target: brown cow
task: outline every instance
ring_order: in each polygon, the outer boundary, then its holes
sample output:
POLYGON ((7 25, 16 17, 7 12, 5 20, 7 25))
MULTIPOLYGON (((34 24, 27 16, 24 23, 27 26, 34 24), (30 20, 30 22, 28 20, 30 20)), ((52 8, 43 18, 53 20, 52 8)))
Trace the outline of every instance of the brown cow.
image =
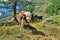
POLYGON ((29 20, 28 18, 27 20, 27 15, 25 14, 28 14, 24 11, 22 11, 17 15, 16 16, 17 20, 18 20, 21 27, 23 26, 23 21, 24 19, 27 23, 28 25, 29 23, 28 19, 29 20))

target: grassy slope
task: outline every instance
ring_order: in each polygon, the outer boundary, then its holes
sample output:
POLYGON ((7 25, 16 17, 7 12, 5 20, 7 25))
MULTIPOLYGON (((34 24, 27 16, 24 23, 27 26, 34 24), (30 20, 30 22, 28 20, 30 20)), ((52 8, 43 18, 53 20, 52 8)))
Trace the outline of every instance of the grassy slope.
MULTIPOLYGON (((60 40, 60 24, 49 24, 49 23, 45 23, 45 21, 44 22, 33 22, 33 23, 30 23, 31 27, 34 27, 33 29, 20 29, 19 25, 16 24, 16 25, 4 26, 4 27, 0 27, 0 40, 22 40, 23 39, 23 40, 50 40, 52 38, 53 40, 57 39, 57 40, 60 40), (44 34, 44 35, 43 35, 44 34), (48 36, 47 36, 48 35, 48 36)), ((43 12, 44 8, 47 6, 44 6, 45 3, 49 5, 50 2, 49 1, 45 0, 46 2, 44 2, 44 4, 42 5, 42 9, 40 8, 42 11, 43 12)), ((54 18, 54 17, 51 18, 55 19, 56 21, 60 23, 60 16, 58 16, 54 18)), ((6 18, 4 18, 0 20, 5 20, 6 18)), ((39 14, 39 11, 36 9, 39 14)), ((7 18, 9 18, 8 16, 7 18)), ((40 2, 40 0, 39 1, 40 2)), ((35 0, 34 0, 35 1, 35 0)), ((38 2, 37 2, 38 3, 38 2)), ((45 16, 45 15, 44 16, 45 16)), ((11 17, 11 16, 10 17, 11 17)), ((29 27, 29 26, 28 26, 29 27)))
MULTIPOLYGON (((11 25, 11 26, 4 26, 4 27, 0 27, 0 40, 22 40, 23 39, 23 40, 45 40, 46 39, 46 40, 49 40, 52 39, 55 40, 56 38, 58 40, 60 39, 60 23, 59 24, 49 24, 49 23, 45 23, 45 22, 33 22, 33 23, 30 23, 30 27, 28 25, 29 29, 25 29, 25 28, 24 29, 20 29, 19 25, 16 24, 16 25, 11 25), (31 29, 31 27, 34 29, 31 29)), ((57 17, 51 17, 56 20, 57 22, 60 22, 60 18, 59 18, 60 16, 57 16, 57 17), (56 19, 57 19, 57 20, 56 19)), ((26 26, 25 26, 26 27, 26 26)))

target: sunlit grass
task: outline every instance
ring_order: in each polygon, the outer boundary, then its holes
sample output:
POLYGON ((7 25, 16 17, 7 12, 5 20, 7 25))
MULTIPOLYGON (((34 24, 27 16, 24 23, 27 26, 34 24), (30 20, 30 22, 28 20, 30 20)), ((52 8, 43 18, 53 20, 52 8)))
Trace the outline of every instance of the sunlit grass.
MULTIPOLYGON (((21 39, 28 40, 45 40, 46 39, 45 36, 41 35, 37 35, 36 33, 36 35, 32 34, 32 31, 34 30, 24 29, 20 29, 20 26, 17 24, 13 25, 0 27, 0 40, 23 40, 21 39)), ((52 37, 53 39, 53 37, 57 39, 60 39, 60 23, 58 24, 52 24, 39 21, 40 22, 30 22, 30 25, 39 31, 45 34, 46 35, 48 35, 52 37)), ((59 17, 58 15, 58 17, 54 17, 54 19, 55 21, 60 22, 59 19, 60 21, 59 17), (56 19, 57 19, 58 20, 56 20, 56 19)), ((47 40, 48 40, 48 39, 47 38, 47 40)))

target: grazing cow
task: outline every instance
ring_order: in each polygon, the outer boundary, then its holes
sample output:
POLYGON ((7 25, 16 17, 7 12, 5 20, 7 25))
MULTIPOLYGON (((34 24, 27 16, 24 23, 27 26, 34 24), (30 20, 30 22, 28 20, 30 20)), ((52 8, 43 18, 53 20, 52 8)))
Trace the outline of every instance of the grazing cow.
POLYGON ((34 21, 34 17, 35 18, 33 13, 32 15, 31 13, 31 21, 34 21))
POLYGON ((26 16, 26 20, 29 22, 31 19, 31 13, 27 11, 24 13, 26 16))
POLYGON ((17 15, 16 16, 17 20, 18 20, 21 27, 23 26, 23 20, 25 20, 29 25, 29 21, 30 19, 31 13, 26 11, 22 11, 17 15))
POLYGON ((42 19, 43 16, 37 16, 38 21, 39 20, 43 20, 42 19))
POLYGON ((42 20, 43 16, 41 14, 37 14, 37 18, 38 20, 42 20))
POLYGON ((33 21, 42 20, 43 16, 41 15, 34 14, 36 15, 32 14, 31 20, 33 21))

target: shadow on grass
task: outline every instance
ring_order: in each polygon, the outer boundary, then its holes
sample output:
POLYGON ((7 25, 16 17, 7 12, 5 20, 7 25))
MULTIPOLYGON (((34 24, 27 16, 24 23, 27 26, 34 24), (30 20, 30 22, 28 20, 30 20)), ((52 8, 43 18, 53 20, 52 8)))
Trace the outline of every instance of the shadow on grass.
POLYGON ((18 26, 18 23, 16 22, 11 22, 6 25, 7 26, 12 26, 17 24, 18 26))
POLYGON ((41 35, 45 36, 45 34, 43 32, 39 31, 35 28, 30 25, 25 25, 24 28, 27 29, 32 30, 32 34, 35 35, 41 35))
POLYGON ((2 23, 0 24, 1 28, 3 26, 12 26, 18 24, 16 25, 20 25, 16 22, 8 22, 4 23, 2 23))

